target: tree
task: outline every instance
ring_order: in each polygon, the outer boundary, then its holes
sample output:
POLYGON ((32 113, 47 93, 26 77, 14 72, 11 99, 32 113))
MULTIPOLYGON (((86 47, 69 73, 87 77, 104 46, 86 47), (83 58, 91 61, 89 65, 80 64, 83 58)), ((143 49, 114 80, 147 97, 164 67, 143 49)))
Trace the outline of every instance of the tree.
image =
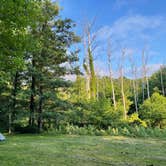
POLYGON ((147 65, 148 57, 145 51, 145 49, 143 49, 142 54, 142 88, 143 100, 144 102, 145 96, 145 88, 147 91, 147 98, 151 97, 150 96, 149 84, 149 80, 147 74, 148 68, 147 70, 147 65))
POLYGON ((154 89, 158 89, 158 92, 164 96, 165 96, 166 80, 166 68, 163 64, 162 66, 160 66, 159 70, 152 74, 152 75, 149 80, 150 86, 150 92, 152 93, 156 90, 154 89))
POLYGON ((93 22, 91 23, 87 23, 84 28, 84 39, 83 37, 84 47, 85 53, 84 62, 83 66, 86 73, 86 87, 87 95, 89 99, 96 99, 96 78, 94 66, 94 59, 93 52, 96 46, 94 42, 96 37, 96 34, 92 34, 92 32, 93 22))
POLYGON ((124 119, 127 119, 127 113, 126 106, 126 102, 124 90, 124 66, 123 68, 124 63, 125 51, 125 49, 122 49, 121 60, 120 67, 119 71, 120 69, 120 76, 121 88, 121 92, 123 105, 123 109, 124 119))
POLYGON ((30 55, 29 59, 31 66, 31 87, 30 108, 30 112, 31 112, 29 121, 32 126, 34 124, 33 120, 34 108, 35 101, 34 100, 34 96, 38 96, 38 101, 35 102, 38 104, 37 109, 38 116, 37 120, 37 124, 40 132, 43 127, 43 110, 50 110, 50 107, 56 106, 55 102, 57 98, 56 91, 55 89, 62 88, 69 86, 69 84, 65 79, 61 78, 67 74, 74 74, 78 72, 78 67, 72 64, 78 60, 77 55, 78 51, 70 51, 69 49, 71 45, 79 41, 79 37, 78 37, 72 32, 72 28, 75 24, 69 19, 65 19, 63 20, 58 17, 59 11, 59 7, 51 2, 52 1, 45 1, 41 2, 42 13, 41 14, 41 18, 38 22, 37 28, 32 30, 34 39, 39 47, 34 50, 30 55), (48 102, 53 104, 50 106, 48 106, 48 102), (66 63, 69 65, 64 65, 66 63))
POLYGON ((160 68, 160 75, 161 87, 163 96, 165 96, 165 89, 163 77, 164 73, 163 72, 164 66, 161 65, 160 68))
POLYGON ((38 1, 32 0, 26 1, 22 0, 8 1, 2 0, 0 3, 0 14, 1 12, 0 19, 0 48, 1 46, 0 53, 0 69, 1 71, 6 73, 6 75, 10 77, 9 83, 11 86, 11 90, 9 100, 8 112, 9 118, 9 133, 11 133, 12 124, 13 118, 13 113, 15 110, 18 85, 18 79, 19 73, 24 67, 24 58, 25 52, 31 48, 31 44, 29 41, 30 38, 29 27, 34 26, 35 26, 35 21, 37 17, 37 15, 39 11, 38 5, 38 1))
POLYGON ((132 74, 132 83, 134 98, 135 110, 138 114, 138 96, 136 80, 137 78, 136 73, 137 71, 135 70, 137 70, 134 62, 133 55, 130 55, 131 70, 132 74))
POLYGON ((108 58, 108 63, 110 75, 110 78, 112 90, 112 95, 114 107, 115 110, 116 108, 116 100, 115 95, 114 84, 112 76, 113 75, 112 71, 112 67, 111 62, 112 54, 110 48, 110 42, 108 42, 107 54, 108 58))
POLYGON ((141 106, 139 114, 140 114, 140 118, 146 121, 150 126, 155 127, 157 126, 161 128, 165 126, 166 124, 166 98, 163 96, 157 93, 154 93, 149 99, 145 100, 143 104, 141 106))

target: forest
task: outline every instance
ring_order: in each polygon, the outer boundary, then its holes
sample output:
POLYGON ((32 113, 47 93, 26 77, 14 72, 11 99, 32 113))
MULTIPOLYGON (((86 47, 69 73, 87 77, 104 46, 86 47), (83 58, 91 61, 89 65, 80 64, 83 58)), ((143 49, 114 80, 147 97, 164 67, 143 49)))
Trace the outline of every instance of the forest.
MULTIPOLYGON (((122 44, 106 31, 106 33, 95 28, 95 25, 98 20, 95 16, 87 21, 78 22, 63 14, 63 7, 60 2, 70 2, 68 1, 36 0, 0 0, 0 165, 5 166, 34 165, 71 166, 75 165, 84 166, 102 166, 106 165, 119 166, 166 166, 166 140, 166 68, 164 52, 161 51, 162 57, 154 53, 157 60, 152 65, 152 50, 149 51, 148 45, 144 44, 139 49, 139 54, 134 52, 128 47, 122 44), (105 38, 105 42, 101 42, 99 38, 105 38), (76 30, 77 27, 81 27, 81 32, 76 30)), ((154 21, 154 17, 149 17, 154 24, 149 23, 145 18, 137 15, 136 18, 141 20, 140 27, 145 27, 144 23, 153 28, 158 25, 160 20, 154 21)), ((130 16, 129 20, 122 23, 122 27, 116 26, 119 24, 112 24, 117 31, 116 34, 123 32, 121 28, 131 31, 132 28, 128 25, 132 19, 130 16)), ((79 1, 89 6, 93 0, 87 1, 79 1)), ((78 2, 71 0, 70 1, 73 6, 78 2)), ((117 2, 125 7, 125 3, 115 1, 115 5, 117 2)), ((162 45, 161 41, 155 41, 157 44, 162 45)), ((79 4, 79 10, 85 6, 79 4)), ((131 25, 135 26, 136 20, 131 25)), ((97 3, 93 5, 97 8, 97 3)), ((115 11, 114 7, 111 11, 115 11)), ((131 38, 135 36, 130 35, 131 38)), ((116 9, 119 10, 120 6, 116 9)))
POLYGON ((83 29, 83 37, 77 35, 74 31, 75 23, 69 18, 62 19, 59 14, 61 10, 58 4, 50 1, 38 1, 32 0, 26 1, 22 0, 18 1, 6 1, 2 0, 0 3, 0 91, 0 129, 10 133, 32 133, 48 131, 53 131, 63 133, 74 130, 79 133, 79 128, 84 128, 86 133, 90 129, 99 134, 108 130, 115 130, 119 128, 122 133, 125 127, 129 131, 134 127, 153 128, 164 129, 166 126, 166 67, 164 63, 160 65, 158 70, 148 75, 148 56, 145 48, 142 51, 141 77, 138 77, 138 69, 135 63, 133 55, 128 53, 125 48, 121 48, 119 59, 118 70, 116 75, 112 68, 114 56, 111 47, 111 39, 108 38, 105 64, 109 69, 109 74, 101 76, 96 70, 95 65, 95 55, 94 55, 96 35, 92 30, 93 23, 86 23, 83 29), (80 50, 75 48, 78 43, 83 45, 84 53, 84 59, 81 67, 78 63, 80 50), (125 64, 126 59, 130 73, 130 78, 125 75, 125 64), (64 77, 74 75, 75 80, 69 80, 64 77))

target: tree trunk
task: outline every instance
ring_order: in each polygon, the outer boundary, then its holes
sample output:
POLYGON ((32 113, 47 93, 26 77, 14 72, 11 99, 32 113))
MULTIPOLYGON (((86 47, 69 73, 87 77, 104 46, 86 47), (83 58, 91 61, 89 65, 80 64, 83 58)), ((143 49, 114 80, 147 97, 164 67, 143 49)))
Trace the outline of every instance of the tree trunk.
POLYGON ((115 95, 114 84, 112 76, 112 71, 111 58, 112 54, 111 53, 111 47, 110 49, 111 45, 110 40, 108 42, 107 54, 108 58, 108 65, 110 74, 110 78, 112 91, 112 95, 113 101, 114 109, 116 109, 116 100, 115 95))
POLYGON ((121 64, 120 71, 121 86, 121 91, 123 104, 124 112, 124 118, 126 121, 127 117, 126 102, 125 97, 124 88, 124 84, 123 71, 123 67, 125 52, 125 50, 122 50, 121 64))
MULTIPOLYGON (((34 100, 35 94, 35 77, 33 72, 32 74, 31 86, 31 90, 30 105, 30 111, 29 124, 30 126, 34 126, 35 119, 34 115, 35 111, 35 98, 34 100)), ((32 61, 32 65, 34 68, 35 64, 35 62, 33 59, 32 61)))
POLYGON ((145 98, 145 91, 144 78, 142 78, 142 102, 144 102, 145 98))
POLYGON ((133 78, 133 83, 134 97, 135 109, 138 114, 138 107, 137 100, 137 96, 136 87, 135 80, 133 78))
POLYGON ((164 86, 163 79, 162 66, 160 66, 160 75, 161 87, 163 96, 165 96, 165 91, 164 86))
POLYGON ((96 77, 94 67, 94 63, 92 53, 89 47, 88 51, 89 61, 90 76, 90 95, 91 99, 96 99, 96 77))
POLYGON ((150 98, 150 94, 149 85, 149 80, 147 76, 146 78, 147 90, 147 97, 150 98))
POLYGON ((123 74, 121 77, 121 91, 123 104, 124 112, 124 119, 127 119, 127 115, 126 106, 125 96, 124 91, 124 87, 123 74))
MULTIPOLYGON (((148 57, 145 53, 145 47, 142 52, 142 65, 143 79, 142 77, 143 81, 143 88, 144 88, 145 88, 145 84, 146 84, 147 92, 147 97, 150 98, 149 82, 147 75, 147 65, 148 57)), ((143 102, 145 98, 144 89, 143 89, 143 102)))
POLYGON ((90 77, 88 73, 87 72, 86 81, 86 89, 87 95, 87 99, 90 99, 90 77))
POLYGON ((13 114, 15 111, 16 101, 16 97, 18 85, 18 79, 19 75, 17 71, 14 77, 13 86, 12 94, 11 95, 12 99, 11 106, 9 109, 9 117, 8 115, 9 119, 8 118, 9 122, 9 129, 8 130, 10 131, 8 131, 10 135, 12 132, 12 122, 13 114))
POLYGON ((112 93, 113 101, 114 109, 116 109, 116 100, 115 95, 114 84, 112 76, 111 62, 109 59, 109 64, 110 68, 109 66, 110 70, 110 79, 111 83, 112 93))
POLYGON ((98 101, 99 99, 99 77, 100 76, 96 77, 96 85, 97 83, 96 92, 96 97, 98 101))
POLYGON ((43 124, 42 119, 42 109, 43 99, 43 95, 42 86, 40 86, 39 89, 39 102, 38 115, 38 128, 41 133, 42 129, 42 122, 43 124))
POLYGON ((94 68, 94 62, 93 51, 93 47, 94 41, 96 36, 93 34, 91 34, 91 32, 92 24, 87 23, 84 28, 84 38, 83 42, 84 42, 85 59, 84 68, 86 72, 86 77, 87 75, 86 82, 87 80, 86 84, 87 98, 90 99, 96 99, 96 85, 97 87, 96 82, 96 76, 94 68))

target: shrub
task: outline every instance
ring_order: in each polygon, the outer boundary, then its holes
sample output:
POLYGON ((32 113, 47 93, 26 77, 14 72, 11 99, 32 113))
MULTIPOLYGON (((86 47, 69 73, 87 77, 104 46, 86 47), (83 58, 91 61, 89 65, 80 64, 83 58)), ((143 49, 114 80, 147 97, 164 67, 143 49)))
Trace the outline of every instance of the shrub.
POLYGON ((163 128, 166 123, 166 98, 163 96, 157 93, 154 93, 149 99, 145 100, 141 107, 140 112, 140 114, 139 112, 141 118, 146 121, 148 125, 154 127, 158 127, 163 128))
POLYGON ((166 129, 154 128, 146 128, 142 126, 133 126, 127 125, 123 127, 113 127, 109 126, 107 130, 106 128, 105 130, 100 128, 100 129, 95 127, 95 126, 90 125, 82 127, 80 127, 73 125, 67 124, 69 125, 63 126, 59 126, 59 127, 52 130, 50 130, 46 133, 55 134, 61 134, 78 135, 87 135, 104 136, 122 136, 139 137, 154 137, 166 138, 166 129))
POLYGON ((128 119, 128 121, 130 125, 139 126, 147 127, 147 126, 146 122, 142 120, 138 117, 138 113, 135 113, 131 114, 131 115, 128 119))

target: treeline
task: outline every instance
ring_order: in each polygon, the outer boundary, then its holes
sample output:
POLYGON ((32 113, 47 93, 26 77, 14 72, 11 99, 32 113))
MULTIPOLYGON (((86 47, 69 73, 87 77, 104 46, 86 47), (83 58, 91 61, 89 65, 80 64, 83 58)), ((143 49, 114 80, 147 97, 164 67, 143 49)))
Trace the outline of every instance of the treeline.
POLYGON ((143 83, 143 78, 136 79, 134 80, 123 77, 123 90, 125 102, 125 110, 124 107, 122 90, 121 81, 120 77, 116 79, 112 78, 114 86, 113 87, 111 83, 110 77, 107 76, 103 77, 95 77, 97 83, 96 88, 96 99, 87 99, 86 82, 86 78, 81 76, 77 77, 76 81, 71 89, 72 93, 72 96, 69 96, 69 101, 70 100, 74 103, 80 107, 76 113, 77 120, 73 122, 77 124, 78 122, 82 125, 87 124, 96 125, 102 128, 107 128, 108 126, 112 126, 116 127, 119 125, 123 125, 124 123, 134 125, 142 125, 145 127, 155 127, 164 128, 166 124, 166 101, 165 92, 163 95, 163 86, 165 91, 166 81, 166 67, 162 66, 157 72, 148 77, 149 87, 149 91, 146 84, 144 88, 142 85, 143 83), (134 91, 133 80, 136 84, 136 88, 134 91), (114 101, 116 98, 116 109, 114 106, 114 101), (163 83, 161 80, 161 75, 162 73, 163 83), (114 94, 112 88, 114 87, 114 94), (147 96, 149 92, 150 96, 147 96), (136 101, 134 100, 136 95, 136 101))
POLYGON ((30 1, 20 0, 10 1, 2 0, 0 3, 0 70, 0 123, 1 128, 9 129, 9 134, 16 129, 16 126, 28 126, 30 130, 34 128, 40 131, 43 129, 43 112, 56 111, 56 110, 61 101, 58 98, 57 92, 60 87, 64 88, 70 86, 70 82, 67 81, 62 77, 69 74, 79 73, 78 68, 75 63, 78 61, 78 50, 70 49, 73 44, 78 42, 81 40, 72 30, 75 25, 70 19, 62 19, 59 14, 60 9, 58 5, 48 0, 41 1, 35 0, 28 0, 30 1))
POLYGON ((74 33, 73 29, 75 25, 70 19, 65 19, 61 18, 59 13, 60 9, 58 5, 48 0, 39 1, 37 0, 28 0, 30 1, 20 0, 10 1, 2 0, 0 3, 0 80, 0 130, 12 132, 40 132, 44 130, 54 130, 63 131, 67 126, 89 127, 108 130, 107 129, 119 127, 123 127, 127 125, 132 126, 155 127, 164 128, 166 124, 166 67, 162 64, 159 70, 150 76, 147 74, 147 61, 143 51, 142 60, 142 77, 138 79, 136 75, 136 66, 132 57, 130 57, 131 67, 132 79, 125 77, 124 68, 125 49, 122 49, 119 67, 119 75, 116 79, 113 77, 112 60, 112 54, 108 41, 107 57, 109 69, 109 76, 99 76, 96 71, 94 63, 95 35, 91 30, 91 24, 85 25, 82 42, 84 46, 84 61, 83 65, 84 71, 80 72, 77 64, 79 51, 74 48, 74 44, 81 42, 80 38, 74 33), (66 75, 72 75, 76 75, 76 80, 72 82, 64 79, 66 75))

